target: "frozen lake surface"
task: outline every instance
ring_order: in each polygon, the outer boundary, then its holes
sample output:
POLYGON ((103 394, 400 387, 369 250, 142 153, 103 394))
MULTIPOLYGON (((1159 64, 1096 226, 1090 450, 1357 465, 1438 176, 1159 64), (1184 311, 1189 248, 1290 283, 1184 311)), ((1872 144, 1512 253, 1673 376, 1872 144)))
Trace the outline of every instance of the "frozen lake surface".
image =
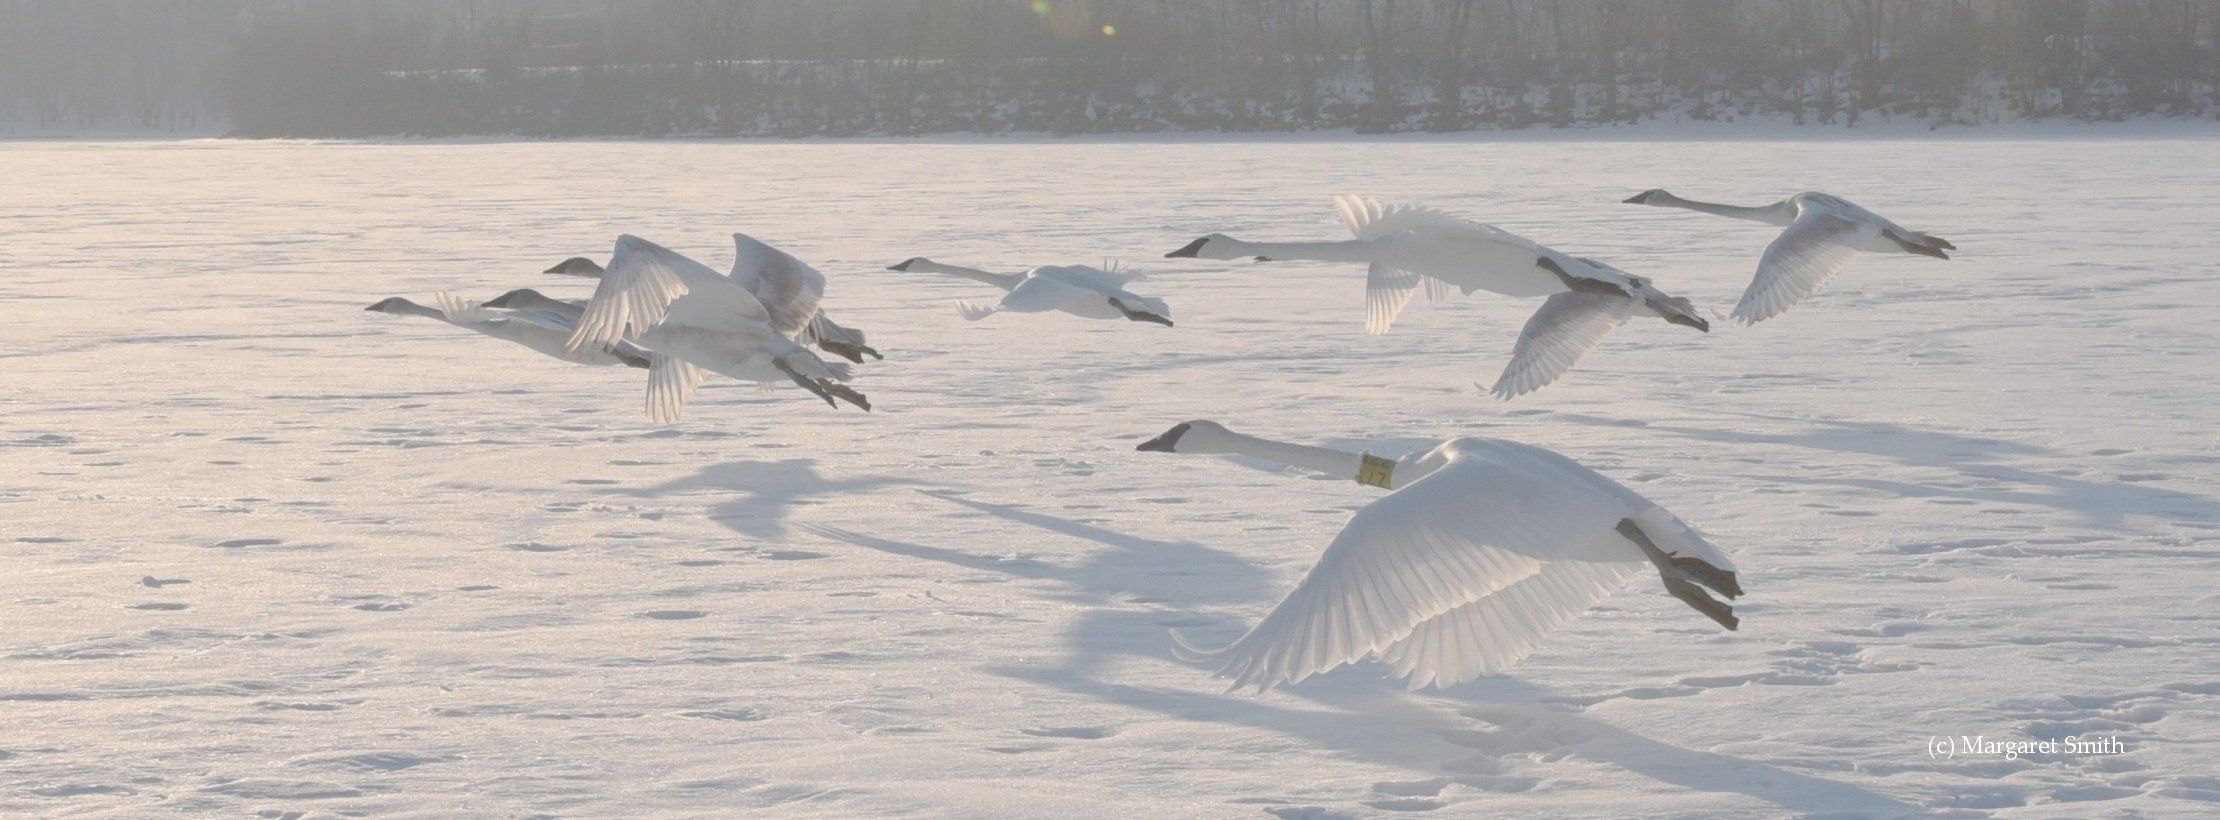
POLYGON ((2220 810, 2220 378, 2220 139, 1953 141, 682 143, 331 144, 194 142, 0 144, 0 624, 0 814, 708 815, 748 808, 816 815, 1331 817, 1391 814, 2204 816, 2220 810), (1484 433, 1558 449, 1666 505, 1736 556, 1746 588, 1740 633, 1723 633, 1644 578, 1564 630, 1508 675, 1414 695, 1365 665, 1252 697, 1170 657, 1167 628, 1226 640, 1270 608, 1373 490, 1233 460, 1133 452, 1134 444, 1188 418, 1213 418, 1251 433, 1397 454, 1443 436, 1484 433), (1343 192, 1435 205, 1628 269, 1723 312, 1740 293, 1772 228, 1617 202, 1645 188, 1751 205, 1816 187, 1958 243, 1956 260, 1866 256, 1820 295, 1753 329, 1719 322, 1708 336, 1648 320, 1623 327, 1559 384, 1506 404, 1485 395, 1534 303, 1482 294, 1407 310, 1391 336, 1362 333, 1362 271, 1350 265, 1224 263, 1159 257, 1209 230, 1250 238, 1340 238, 1328 197, 1343 192), (575 367, 431 321, 362 312, 378 298, 451 289, 482 299, 520 285, 582 298, 587 284, 537 271, 633 231, 725 268, 734 229, 777 243, 827 272, 834 316, 869 332, 888 358, 861 368, 870 415, 714 378, 678 427, 645 421, 640 371, 575 367), (1025 314, 962 322, 952 302, 996 297, 978 283, 881 270, 911 255, 999 270, 1120 258, 1154 276, 1135 288, 1171 301, 1179 327, 1025 314), (1962 735, 2010 741, 2117 736, 2125 753, 1931 757, 1931 738, 1962 735))

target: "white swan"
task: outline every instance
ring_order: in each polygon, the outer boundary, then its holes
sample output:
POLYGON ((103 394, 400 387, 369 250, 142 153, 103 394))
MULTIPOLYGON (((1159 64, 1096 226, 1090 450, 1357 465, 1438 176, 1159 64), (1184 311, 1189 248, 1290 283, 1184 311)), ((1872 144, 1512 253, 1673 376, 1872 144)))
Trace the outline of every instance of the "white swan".
POLYGON ((1501 671, 1533 651, 1545 635, 1589 608, 1648 566, 1659 573, 1668 592, 1731 631, 1739 626, 1731 607, 1703 592, 1705 586, 1731 599, 1742 594, 1731 561, 1670 513, 1623 486, 1556 453, 1529 445, 1480 437, 1454 438, 1397 460, 1243 436, 1210 421, 1190 421, 1138 446, 1142 451, 1240 454, 1352 479, 1392 491, 1356 513, 1292 593, 1243 636, 1223 648, 1201 651, 1173 634, 1182 659, 1216 663, 1218 676, 1262 690, 1374 656, 1411 687, 1446 686, 1501 671))
MULTIPOLYGON (((773 306, 791 305, 795 295, 812 291, 821 299, 826 284, 822 274, 793 256, 744 234, 734 232, 735 258, 729 278, 745 286, 774 314, 775 324, 781 327, 792 326, 791 317, 782 315, 782 309, 773 306)), ((860 364, 866 354, 876 360, 884 357, 867 344, 864 332, 837 324, 820 309, 815 309, 798 330, 787 334, 799 344, 813 345, 860 364)), ((572 257, 548 269, 544 273, 598 278, 604 274, 604 268, 587 257, 572 257)))
POLYGON ((1625 203, 1680 208, 1786 227, 1765 249, 1753 279, 1730 315, 1748 325, 1780 314, 1801 299, 1812 294, 1847 267, 1851 258, 1859 251, 1892 253, 1901 252, 1945 259, 1956 246, 1943 238, 1905 228, 1843 198, 1819 192, 1803 192, 1771 205, 1750 207, 1725 205, 1683 199, 1659 188, 1631 196, 1625 203))
POLYGON ((1490 391, 1502 399, 1512 398, 1554 382, 1616 327, 1639 313, 1708 332, 1709 324, 1687 299, 1664 294, 1647 280, 1590 259, 1574 257, 1497 228, 1424 207, 1385 204, 1366 197, 1336 196, 1335 207, 1356 237, 1348 241, 1250 242, 1215 233, 1197 239, 1166 257, 1275 260, 1294 259, 1367 264, 1366 330, 1383 334, 1424 283, 1433 302, 1443 300, 1452 284, 1467 293, 1484 290, 1515 297, 1550 296, 1523 328, 1508 365, 1490 391))
POLYGON ((1022 312, 1060 311, 1085 318, 1102 319, 1126 319, 1173 326, 1170 308, 1163 300, 1131 293, 1124 286, 1142 278, 1139 274, 1086 266, 1040 266, 1021 274, 999 274, 976 269, 941 264, 920 256, 889 266, 888 270, 944 273, 994 285, 1009 292, 998 304, 987 307, 959 301, 959 313, 973 322, 999 311, 1022 312))
POLYGON ((443 291, 435 295, 439 308, 428 307, 401 297, 391 297, 369 306, 364 310, 384 313, 424 316, 490 336, 519 344, 546 355, 579 364, 606 365, 622 364, 640 368, 649 368, 649 353, 628 342, 620 342, 605 348, 571 350, 565 345, 576 324, 575 316, 565 317, 559 314, 532 310, 511 310, 496 313, 485 305, 467 302, 443 291))
POLYGON ((846 363, 827 363, 790 338, 814 315, 816 296, 807 289, 779 290, 776 307, 758 300, 749 287, 675 252, 633 235, 618 238, 611 260, 565 346, 572 351, 611 346, 629 337, 651 350, 647 405, 650 418, 661 423, 675 422, 707 370, 738 379, 769 383, 789 379, 837 408, 836 397, 868 411, 871 407, 863 395, 838 383, 852 377, 846 363))

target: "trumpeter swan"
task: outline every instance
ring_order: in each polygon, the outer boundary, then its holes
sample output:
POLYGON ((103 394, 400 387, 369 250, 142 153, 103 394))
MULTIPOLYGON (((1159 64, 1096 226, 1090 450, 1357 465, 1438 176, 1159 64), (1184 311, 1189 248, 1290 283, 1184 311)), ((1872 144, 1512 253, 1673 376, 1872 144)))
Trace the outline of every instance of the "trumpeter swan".
POLYGON ((1742 593, 1732 562, 1677 517, 1610 479, 1549 450, 1504 440, 1459 436, 1393 461, 1368 454, 1278 442, 1240 434, 1208 421, 1190 421, 1138 446, 1147 452, 1239 454, 1351 479, 1391 491, 1356 513, 1294 590, 1243 636, 1224 647, 1204 651, 1173 635, 1183 659, 1216 663, 1218 675, 1261 691, 1374 656, 1414 688, 1450 685, 1501 671, 1533 651, 1547 634, 1600 601, 1648 566, 1659 574, 1668 592, 1731 631, 1740 624, 1731 607, 1703 591, 1706 587, 1731 599, 1742 593))
POLYGON ((1803 192, 1767 206, 1733 206, 1683 199, 1659 188, 1631 196, 1625 203, 1679 208, 1786 227, 1764 250, 1754 277, 1730 315, 1748 325, 1780 314, 1800 300, 1812 294, 1845 269, 1856 252, 1908 253, 1947 260, 1956 246, 1943 238, 1905 228, 1843 198, 1819 192, 1803 192))

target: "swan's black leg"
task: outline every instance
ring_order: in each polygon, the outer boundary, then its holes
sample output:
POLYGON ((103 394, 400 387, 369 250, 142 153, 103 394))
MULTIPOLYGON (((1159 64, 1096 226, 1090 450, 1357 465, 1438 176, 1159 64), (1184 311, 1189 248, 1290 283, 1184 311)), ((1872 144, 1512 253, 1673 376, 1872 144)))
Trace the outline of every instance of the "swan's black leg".
POLYGON ((832 394, 822 387, 816 380, 803 376, 783 359, 774 357, 773 362, 775 367, 787 374, 790 379, 800 386, 826 401, 828 405, 837 409, 837 403, 832 394))
POLYGON ((1130 320, 1157 323, 1169 327, 1174 326, 1171 319, 1146 311, 1129 308, 1118 298, 1108 298, 1109 303, 1130 320))
POLYGON ((1613 295, 1630 295, 1626 289, 1609 282, 1572 275, 1548 257, 1537 257, 1536 266, 1555 274, 1569 290, 1576 292, 1599 293, 1613 295))

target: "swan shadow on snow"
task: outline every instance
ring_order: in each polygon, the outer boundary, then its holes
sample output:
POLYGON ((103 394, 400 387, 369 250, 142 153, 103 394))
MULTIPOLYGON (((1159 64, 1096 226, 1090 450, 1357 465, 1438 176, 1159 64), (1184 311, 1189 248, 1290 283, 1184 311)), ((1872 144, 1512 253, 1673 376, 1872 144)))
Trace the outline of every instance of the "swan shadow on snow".
POLYGON ((1221 623, 1222 618, 1197 613, 1196 605, 1254 602, 1261 607, 1278 593, 1270 574, 1230 554, 1198 544, 1137 537, 1013 505, 991 503, 927 490, 924 495, 1021 524, 1105 545, 1113 549, 1072 565, 1025 557, 990 556, 814 525, 802 528, 829 539, 892 554, 1057 584, 1056 599, 1092 605, 1065 634, 1066 659, 1055 665, 989 666, 992 674, 1166 717, 1266 730, 1314 746, 1486 790, 1520 791, 1535 785, 1534 779, 1504 772, 1501 759, 1541 752, 1567 753, 1691 790, 1741 794, 1796 812, 1902 816, 1921 810, 1866 789, 1774 766, 1661 743, 1538 701, 1548 693, 1512 677, 1492 677, 1424 695, 1408 695, 1375 664, 1365 663, 1317 676, 1267 697, 1136 685, 1105 680, 1100 673, 1116 658, 1151 658, 1207 684, 1207 670, 1173 663, 1167 630, 1221 623), (1291 696, 1316 706, 1287 705, 1291 696))
POLYGON ((1010 521, 1110 547, 1109 551, 1087 552, 1079 562, 1069 564, 1027 556, 996 556, 869 535, 830 527, 806 524, 803 528, 825 538, 882 552, 1030 579, 1061 583, 1068 588, 1057 595, 1060 600, 1091 604, 1109 604, 1115 595, 1157 593, 1144 601, 1175 606, 1251 600, 1269 594, 1267 574, 1231 554, 1190 541, 1167 541, 1134 536, 1013 505, 978 501, 947 491, 921 490, 919 494, 1010 521))
POLYGON ((1754 432, 1657 423, 1577 413, 1553 413, 1552 419, 1588 425, 1634 429, 1723 444, 1783 446, 1878 457, 1908 467, 1951 471, 1971 480, 2010 487, 1973 487, 1920 484, 1869 478, 1838 478, 1770 475, 1760 477, 1770 481, 1828 487, 1855 487, 1911 498, 1942 497, 1982 502, 2046 507, 2079 515, 2087 526, 2123 531, 2127 514, 2143 514, 2179 521, 2212 522, 2220 501, 2194 494, 2124 482, 2101 482, 2031 471, 1997 462, 2004 457, 2074 458, 2071 454, 2019 442, 1955 434, 1888 423, 1798 418, 1711 410, 1762 420, 1806 424, 1808 429, 1786 432, 1754 432))
POLYGON ((736 498, 718 501, 710 508, 709 518, 751 539, 772 540, 783 538, 787 532, 786 519, 793 508, 824 503, 820 499, 918 483, 907 479, 879 476, 830 479, 820 474, 814 459, 797 458, 772 461, 734 461, 708 466, 691 475, 647 487, 617 491, 624 495, 654 499, 694 493, 737 494, 736 498))

